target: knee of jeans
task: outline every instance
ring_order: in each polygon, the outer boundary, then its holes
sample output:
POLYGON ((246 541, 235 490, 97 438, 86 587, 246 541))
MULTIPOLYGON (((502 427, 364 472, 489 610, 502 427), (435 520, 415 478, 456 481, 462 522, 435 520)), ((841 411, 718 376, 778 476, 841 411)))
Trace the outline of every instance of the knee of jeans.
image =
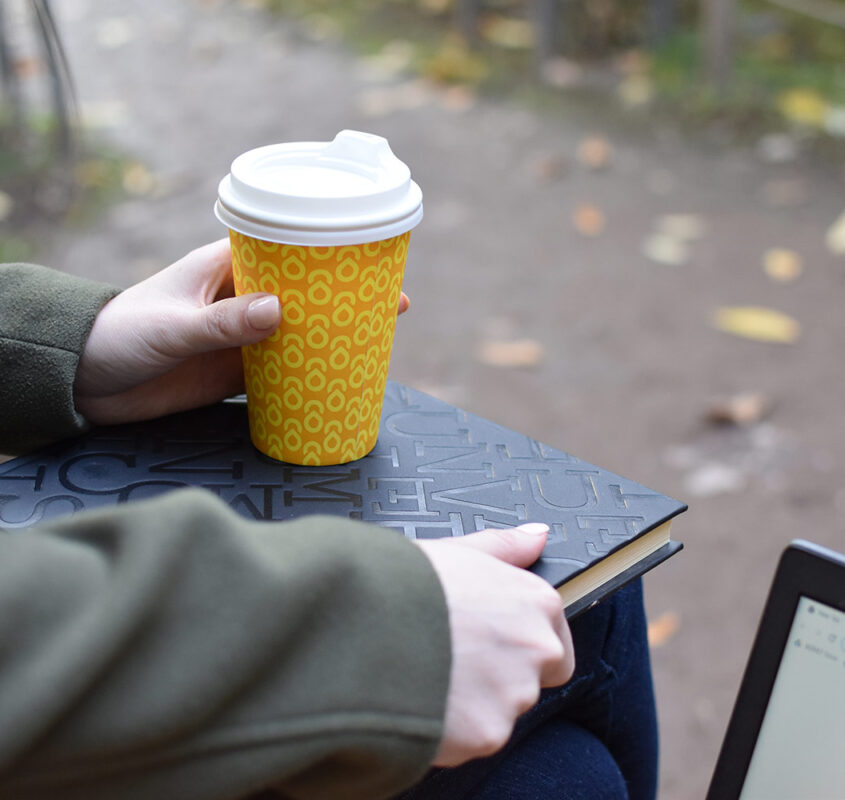
POLYGON ((603 660, 618 672, 623 672, 630 667, 640 668, 643 663, 648 660, 647 624, 644 607, 641 581, 637 580, 622 588, 610 598, 608 623, 602 653, 603 660))

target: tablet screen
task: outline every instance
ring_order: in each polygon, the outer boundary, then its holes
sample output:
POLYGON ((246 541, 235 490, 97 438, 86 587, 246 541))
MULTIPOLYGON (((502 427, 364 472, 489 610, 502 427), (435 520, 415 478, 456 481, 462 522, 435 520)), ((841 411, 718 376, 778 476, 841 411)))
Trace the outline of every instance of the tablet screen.
POLYGON ((798 604, 739 800, 826 800, 845 796, 845 613, 802 595, 798 604))

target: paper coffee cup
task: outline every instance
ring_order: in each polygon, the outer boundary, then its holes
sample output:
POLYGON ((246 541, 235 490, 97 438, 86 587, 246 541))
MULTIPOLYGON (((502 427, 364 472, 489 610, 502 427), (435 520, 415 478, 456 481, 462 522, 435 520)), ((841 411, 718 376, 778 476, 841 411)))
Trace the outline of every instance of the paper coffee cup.
POLYGON ((406 166, 392 152, 385 138, 354 131, 341 131, 332 142, 287 143, 259 148, 237 157, 219 187, 215 214, 230 230, 235 288, 238 295, 259 291, 276 294, 282 302, 282 325, 272 336, 259 343, 242 349, 252 444, 269 457, 294 464, 325 465, 347 463, 369 454, 377 438, 410 233, 422 218, 422 194, 406 166))

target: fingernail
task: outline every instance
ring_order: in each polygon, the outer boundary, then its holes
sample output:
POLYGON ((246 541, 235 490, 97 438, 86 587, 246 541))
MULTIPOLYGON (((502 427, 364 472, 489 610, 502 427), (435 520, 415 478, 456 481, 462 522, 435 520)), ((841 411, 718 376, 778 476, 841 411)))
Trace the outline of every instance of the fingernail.
POLYGON ((543 523, 527 523, 517 527, 517 529, 523 532, 534 535, 546 535, 549 531, 549 526, 543 523))
POLYGON ((265 296, 250 303, 247 310, 247 318, 251 326, 257 330, 261 330, 276 326, 279 320, 279 301, 277 297, 273 296, 265 296))

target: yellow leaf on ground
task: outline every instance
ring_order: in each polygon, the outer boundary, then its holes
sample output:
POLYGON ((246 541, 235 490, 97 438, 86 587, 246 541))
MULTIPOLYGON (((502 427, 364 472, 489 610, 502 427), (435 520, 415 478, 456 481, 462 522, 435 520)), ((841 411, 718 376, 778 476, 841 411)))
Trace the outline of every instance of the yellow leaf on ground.
POLYGON ((656 227, 661 233, 680 240, 689 241, 701 238, 706 230, 706 223, 701 216, 694 214, 678 214, 664 214, 656 220, 656 227))
POLYGON ((531 24, 528 20, 510 18, 500 15, 492 15, 486 18, 482 26, 482 36, 488 41, 499 46, 511 49, 530 49, 534 42, 534 32, 531 24))
POLYGON ((680 615, 675 612, 664 612, 648 624, 648 643, 650 647, 654 648, 662 646, 677 633, 680 628, 680 615))
POLYGON ((597 170, 604 169, 609 165, 612 158, 613 150, 611 144, 605 137, 599 136, 590 136, 583 139, 579 144, 577 151, 577 157, 580 163, 592 169, 597 170))
POLYGON ((632 74, 623 79, 619 84, 617 88, 617 93, 619 98, 623 105, 629 108, 636 108, 647 104, 651 102, 654 96, 654 85, 650 78, 646 75, 632 74))
POLYGON ((786 344, 795 342, 800 335, 800 324, 790 316, 771 309, 753 306, 725 307, 719 309, 714 313, 713 324, 718 330, 752 340, 786 344))
POLYGON ((577 231, 584 236, 591 237, 595 237, 601 234, 605 227, 606 222, 604 214, 597 206, 587 203, 583 203, 577 207, 573 216, 573 223, 577 231))
POLYGON ((136 162, 129 165, 124 169, 122 177, 122 184, 125 191, 129 194, 137 196, 142 196, 150 194, 156 186, 156 179, 145 165, 136 162))
POLYGON ((798 88, 785 91, 779 96, 777 104, 780 111, 783 115, 793 122, 814 127, 822 127, 826 120, 828 109, 828 104, 824 97, 814 90, 806 88, 798 88))
POLYGON ((685 240, 663 233, 653 233, 645 240, 642 247, 643 254, 652 261, 671 266, 680 266, 686 264, 690 258, 689 246, 685 240))
POLYGON ((780 248, 772 248, 765 252, 763 258, 763 266, 766 273, 772 280, 784 283, 792 281, 799 277, 803 270, 803 264, 800 256, 792 250, 780 248))
POLYGON ((486 77, 488 70, 486 62, 457 37, 447 37, 439 49, 423 66, 423 71, 426 77, 439 82, 457 82, 478 83, 486 77))
POLYGON ((503 368, 533 367, 541 362, 543 355, 542 345, 538 341, 531 339, 519 339, 508 341, 489 341, 484 343, 478 351, 478 360, 486 365, 503 368))
POLYGON ((837 255, 845 255, 845 213, 844 211, 828 230, 826 234, 826 243, 830 251, 837 255))

